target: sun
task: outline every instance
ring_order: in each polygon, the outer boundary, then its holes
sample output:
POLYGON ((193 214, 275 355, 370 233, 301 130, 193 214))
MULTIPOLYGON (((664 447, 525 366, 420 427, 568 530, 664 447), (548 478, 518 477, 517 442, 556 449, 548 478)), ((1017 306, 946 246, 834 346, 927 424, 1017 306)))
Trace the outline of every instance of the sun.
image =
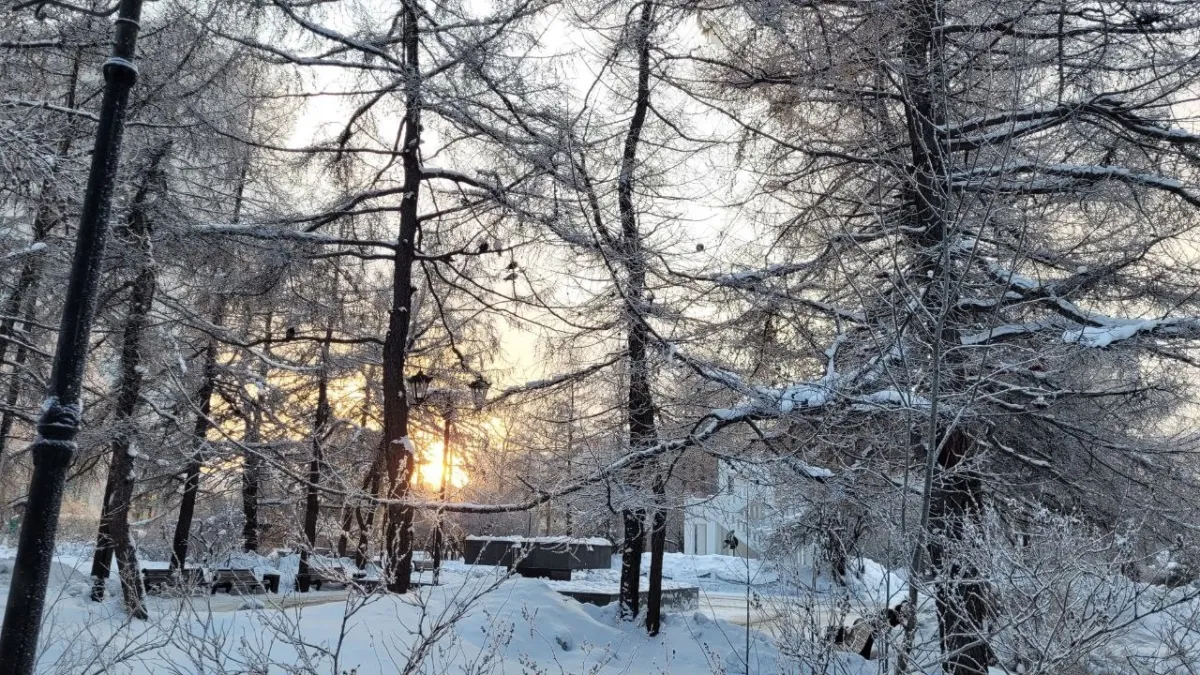
MULTIPOLYGON (((441 441, 434 441, 420 448, 417 454, 416 477, 417 481, 434 490, 441 488, 444 463, 444 447, 441 441)), ((450 487, 461 488, 469 482, 469 478, 462 463, 461 458, 452 453, 450 472, 450 487)))

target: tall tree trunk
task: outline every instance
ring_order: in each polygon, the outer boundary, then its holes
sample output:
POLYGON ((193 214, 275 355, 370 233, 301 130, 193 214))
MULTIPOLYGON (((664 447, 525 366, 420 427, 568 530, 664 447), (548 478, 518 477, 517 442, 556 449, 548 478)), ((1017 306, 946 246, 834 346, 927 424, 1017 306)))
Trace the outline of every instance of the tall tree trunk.
POLYGON ((406 365, 414 288, 412 276, 419 222, 417 211, 421 182, 420 156, 422 97, 420 75, 418 9, 416 0, 404 0, 401 12, 405 64, 410 75, 405 90, 404 134, 401 155, 404 172, 404 190, 400 207, 400 230, 394 259, 392 304, 384 347, 383 371, 384 389, 384 441, 386 445, 389 504, 385 531, 388 591, 405 594, 410 587, 413 534, 413 509, 399 503, 408 497, 414 465, 413 446, 408 436, 409 410, 404 374, 406 365))
MULTIPOLYGON (((912 569, 915 576, 935 578, 944 671, 951 675, 986 675, 989 648, 978 632, 983 622, 983 604, 975 601, 981 589, 973 571, 948 558, 945 543, 960 541, 968 520, 979 516, 982 483, 963 469, 970 459, 972 444, 968 435, 957 426, 946 432, 939 417, 939 404, 944 392, 962 383, 958 355, 944 352, 944 346, 955 343, 952 317, 956 311, 957 272, 949 262, 951 236, 946 215, 949 192, 946 183, 948 154, 942 129, 946 113, 939 97, 944 78, 939 27, 943 21, 939 0, 911 0, 906 7, 908 15, 902 42, 903 54, 902 93, 912 170, 911 206, 914 224, 913 246, 926 257, 916 269, 933 282, 923 299, 935 321, 929 326, 934 366, 931 383, 921 535, 922 544, 916 547, 912 569)), ((906 627, 904 662, 915 638, 916 616, 912 614, 906 627)), ((910 600, 915 607, 915 584, 910 586, 910 600)))
MULTIPOLYGON (((184 485, 178 517, 174 532, 170 570, 182 570, 185 566, 192 522, 199 489, 204 452, 207 444, 207 434, 210 428, 211 399, 215 390, 217 366, 218 344, 216 338, 210 337, 206 348, 201 385, 197 393, 196 402, 198 411, 193 430, 193 453, 186 468, 184 485)), ((222 322, 223 308, 220 300, 212 323, 219 326, 222 322)))
POLYGON ((126 230, 138 254, 138 273, 133 281, 121 352, 121 381, 115 413, 116 434, 111 446, 112 451, 103 507, 92 567, 93 587, 91 597, 95 602, 103 599, 112 558, 115 551, 124 599, 130 615, 139 619, 147 618, 142 595, 142 585, 134 547, 129 532, 128 516, 136 480, 135 469, 135 423, 133 419, 141 393, 143 379, 142 342, 153 304, 156 284, 156 272, 151 253, 150 240, 151 225, 146 210, 148 196, 160 178, 159 166, 167 150, 165 145, 155 153, 143 176, 143 181, 133 199, 126 230))
MULTIPOLYGON (((650 35, 654 26, 654 2, 643 2, 637 25, 633 30, 638 52, 638 81, 633 113, 623 146, 621 166, 617 187, 618 207, 621 223, 620 255, 626 272, 625 291, 626 318, 628 322, 629 384, 627 407, 630 450, 636 452, 653 445, 657 441, 647 353, 650 332, 641 311, 646 299, 646 272, 634 196, 634 173, 638 163, 637 151, 650 104, 649 74, 650 35)), ((624 537, 622 548, 622 566, 619 593, 620 615, 631 621, 638 613, 641 557, 645 547, 645 508, 628 506, 623 509, 624 537)), ((639 462, 630 472, 635 476, 642 468, 639 462)))
POLYGON ((322 452, 322 436, 329 421, 330 413, 328 398, 328 359, 332 330, 327 328, 321 355, 322 365, 318 387, 318 400, 313 429, 312 444, 312 457, 310 461, 305 506, 304 531, 306 546, 301 549, 300 563, 297 578, 297 584, 299 592, 308 592, 311 582, 310 562, 309 557, 316 544, 316 531, 320 504, 319 489, 323 459, 322 452))
POLYGON ((641 557, 645 547, 645 536, 644 525, 645 509, 624 508, 622 512, 623 534, 621 550, 622 555, 619 590, 620 615, 623 619, 632 620, 638 615, 640 601, 640 569, 641 557))

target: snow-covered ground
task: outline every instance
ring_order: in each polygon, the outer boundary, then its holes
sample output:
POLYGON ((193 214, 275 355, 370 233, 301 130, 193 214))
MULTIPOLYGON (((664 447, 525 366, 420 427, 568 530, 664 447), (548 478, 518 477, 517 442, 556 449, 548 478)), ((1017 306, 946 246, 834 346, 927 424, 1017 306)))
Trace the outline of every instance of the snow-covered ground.
MULTIPOLYGON (((197 594, 186 598, 149 597, 151 621, 129 622, 121 606, 115 579, 110 583, 110 599, 100 604, 88 601, 87 549, 66 548, 55 558, 39 673, 94 673, 139 675, 157 673, 277 673, 294 672, 339 674, 476 672, 521 673, 746 673, 746 629, 720 617, 727 612, 697 611, 666 615, 661 635, 649 639, 640 624, 618 621, 615 607, 585 606, 557 593, 544 581, 505 576, 504 570, 449 561, 442 572, 442 585, 400 597, 327 591, 300 596, 290 591, 295 572, 294 555, 276 559, 240 556, 229 563, 279 573, 284 593, 247 596, 197 594)), ((750 632, 750 673, 791 672, 769 637, 750 632)), ((670 568, 675 577, 719 584, 729 583, 708 571, 724 569, 722 561, 693 560, 673 555, 670 568)), ((6 600, 12 551, 0 549, 0 601, 6 600)), ((162 567, 162 562, 146 561, 144 567, 162 567)))
MULTIPOLYGON (((123 610, 114 578, 106 602, 90 602, 87 547, 62 547, 53 568, 38 672, 44 675, 267 674, 357 675, 403 673, 647 675, 747 672, 747 643, 750 673, 860 675, 879 672, 882 663, 831 650, 813 639, 826 627, 898 602, 908 594, 903 576, 866 560, 848 588, 833 594, 825 581, 804 590, 767 567, 750 560, 748 589, 746 560, 724 556, 667 555, 665 573, 671 583, 699 586, 699 609, 666 614, 660 635, 649 638, 639 622, 620 622, 614 606, 594 607, 563 597, 546 581, 507 576, 504 569, 447 561, 438 587, 424 587, 403 597, 380 594, 368 596, 342 590, 298 594, 291 591, 298 558, 237 555, 226 563, 280 574, 283 593, 246 596, 201 593, 185 598, 149 597, 150 622, 130 622, 123 610)), ((1171 660, 1171 650, 1197 638, 1180 627, 1196 624, 1197 602, 1188 602, 1171 611, 1136 618, 1123 636, 1098 645, 1087 673, 1188 673, 1184 663, 1171 660), (1110 663, 1155 663, 1162 667, 1104 670, 1110 663)), ((929 599, 921 597, 919 643, 934 644, 937 626, 929 599)), ((12 551, 0 547, 0 603, 7 600, 12 551)), ((590 571, 578 577, 582 583, 615 586, 618 569, 590 571)), ((1146 602, 1190 592, 1137 585, 1146 602)), ((317 565, 350 567, 349 562, 320 559, 317 565)), ((927 651, 926 663, 935 669, 936 656, 927 651)), ((146 561, 144 567, 161 567, 163 562, 146 561)))

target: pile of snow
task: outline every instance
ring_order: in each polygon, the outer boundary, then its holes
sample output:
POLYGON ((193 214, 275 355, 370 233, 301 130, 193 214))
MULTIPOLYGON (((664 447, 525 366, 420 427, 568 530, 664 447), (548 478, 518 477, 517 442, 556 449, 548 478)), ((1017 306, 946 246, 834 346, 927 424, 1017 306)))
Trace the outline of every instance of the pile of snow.
POLYGON ((848 575, 847 583, 856 599, 881 608, 893 606, 908 599, 907 569, 889 570, 873 560, 858 557, 849 567, 854 572, 848 575))
MULTIPOLYGON (((774 584, 779 580, 779 576, 766 561, 723 555, 693 555, 678 553, 665 553, 663 564, 663 578, 686 582, 695 585, 708 581, 721 581, 734 584, 757 586, 774 584)), ((642 573, 648 574, 650 566, 650 556, 642 556, 642 573)))

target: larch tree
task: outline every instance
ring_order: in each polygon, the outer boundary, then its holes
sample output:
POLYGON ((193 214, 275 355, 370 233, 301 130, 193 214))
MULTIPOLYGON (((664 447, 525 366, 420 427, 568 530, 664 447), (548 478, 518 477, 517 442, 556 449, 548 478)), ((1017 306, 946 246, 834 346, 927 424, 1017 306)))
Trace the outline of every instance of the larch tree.
POLYGON ((1189 164, 1195 137, 1179 109, 1195 76, 1195 10, 1192 6, 917 0, 905 3, 752 4, 733 10, 696 3, 711 43, 695 60, 707 85, 680 82, 739 131, 748 172, 756 176, 761 229, 770 236, 759 266, 709 277, 716 286, 784 314, 793 327, 784 338, 814 345, 776 401, 787 416, 832 430, 865 419, 893 420, 907 432, 874 460, 884 473, 919 494, 912 575, 937 598, 943 668, 957 675, 985 673, 995 636, 985 575, 970 556, 991 513, 1016 522, 1041 509, 1080 513, 1112 534, 1121 529, 1111 490, 1158 522, 1141 534, 1151 541, 1177 521, 1172 509, 1193 509, 1189 452, 1170 454, 1168 447, 1193 448, 1192 433, 1169 429, 1186 399, 1165 364, 1187 363, 1196 334, 1196 267, 1189 247, 1197 203, 1189 164), (1155 475, 1156 489, 1126 480, 1139 475, 1155 475))

